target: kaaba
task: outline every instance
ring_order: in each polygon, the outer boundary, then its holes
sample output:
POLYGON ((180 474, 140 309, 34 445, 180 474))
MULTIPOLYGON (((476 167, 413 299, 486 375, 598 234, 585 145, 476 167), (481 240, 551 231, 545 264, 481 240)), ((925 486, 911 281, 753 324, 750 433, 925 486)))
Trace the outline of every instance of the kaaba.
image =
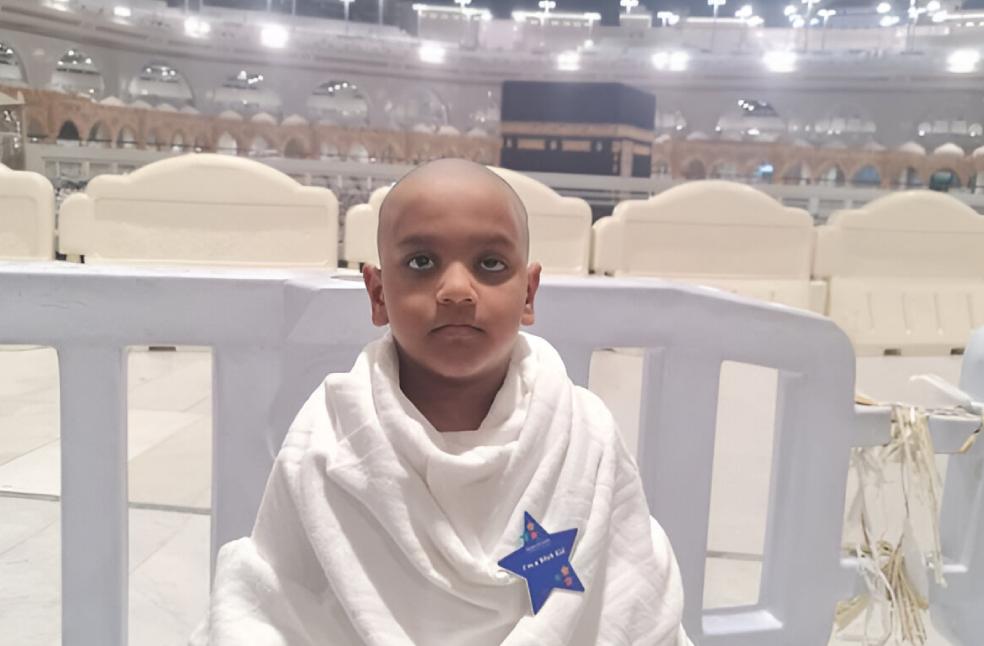
POLYGON ((503 167, 523 171, 559 172, 604 175, 646 177, 651 176, 651 151, 655 110, 655 96, 621 83, 593 83, 508 81, 503 84, 500 131, 502 138, 501 163, 503 167))

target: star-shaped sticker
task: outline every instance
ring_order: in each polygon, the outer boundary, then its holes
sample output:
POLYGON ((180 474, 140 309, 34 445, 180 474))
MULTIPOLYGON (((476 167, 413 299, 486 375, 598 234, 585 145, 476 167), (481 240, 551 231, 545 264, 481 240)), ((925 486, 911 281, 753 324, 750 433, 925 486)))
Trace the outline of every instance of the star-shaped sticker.
POLYGON ((538 613, 554 588, 583 592, 584 588, 570 564, 570 559, 578 529, 570 529, 552 534, 546 532, 528 512, 524 512, 524 530, 521 536, 522 546, 498 562, 498 566, 526 579, 534 615, 538 613))

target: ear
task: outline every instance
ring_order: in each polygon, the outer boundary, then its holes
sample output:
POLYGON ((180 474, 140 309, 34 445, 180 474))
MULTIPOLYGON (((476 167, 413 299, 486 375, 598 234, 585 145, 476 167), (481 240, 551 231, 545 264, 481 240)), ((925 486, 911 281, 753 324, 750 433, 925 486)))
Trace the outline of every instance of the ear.
POLYGON ((364 264, 362 271, 363 277, 366 289, 369 296, 371 307, 371 319, 373 324, 377 326, 383 326, 389 323, 389 319, 387 314, 383 296, 382 273, 381 269, 370 264, 364 264))
POLYGON ((531 325, 535 322, 534 307, 534 301, 539 286, 542 267, 540 263, 534 262, 529 265, 527 272, 527 289, 526 300, 521 319, 521 325, 531 325))

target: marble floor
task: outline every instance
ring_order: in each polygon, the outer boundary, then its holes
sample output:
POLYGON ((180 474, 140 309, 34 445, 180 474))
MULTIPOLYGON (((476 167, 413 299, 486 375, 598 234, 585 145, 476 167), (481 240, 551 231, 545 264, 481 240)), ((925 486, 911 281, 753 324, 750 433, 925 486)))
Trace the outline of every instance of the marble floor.
MULTIPOLYGON (((207 351, 190 349, 175 352, 134 349, 129 356, 129 374, 130 610, 130 644, 149 646, 184 644, 207 605, 210 478, 210 382, 211 356, 207 351)), ((60 560, 58 403, 57 358, 50 348, 0 347, 0 644, 53 645, 60 643, 60 560)), ((775 374, 767 369, 742 366, 726 368, 719 406, 739 414, 721 416, 744 420, 734 428, 720 429, 714 478, 710 541, 704 605, 710 607, 740 605, 756 600, 761 565, 772 417, 769 398, 775 395, 775 374)), ((890 357, 858 360, 858 388, 879 399, 917 401, 919 396, 907 383, 907 375, 932 371, 955 383, 959 373, 959 357, 925 358, 890 357)), ((632 429, 633 385, 639 382, 631 359, 614 359, 624 379, 618 384, 595 384, 624 427, 632 429)), ((933 633, 929 646, 944 646, 948 643, 933 633)), ((630 430, 626 440, 633 447, 636 439, 630 430)), ((856 643, 834 638, 830 644, 856 643)))

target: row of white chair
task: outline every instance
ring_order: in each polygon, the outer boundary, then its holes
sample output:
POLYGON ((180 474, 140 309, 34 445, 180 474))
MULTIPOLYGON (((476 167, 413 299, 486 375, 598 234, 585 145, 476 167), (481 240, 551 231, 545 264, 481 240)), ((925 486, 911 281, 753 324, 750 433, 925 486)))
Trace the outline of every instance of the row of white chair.
MULTIPOLYGON (((786 207, 766 194, 743 184, 712 180, 684 184, 645 200, 626 200, 592 226, 590 206, 583 200, 560 196, 549 187, 518 172, 492 168, 517 191, 530 213, 531 255, 551 274, 653 276, 712 286, 744 295, 830 315, 850 336, 859 354, 946 354, 961 350, 971 329, 984 325, 984 255, 975 252, 984 238, 984 219, 957 199, 926 191, 906 191, 877 200, 860 209, 835 213, 825 226, 815 227, 806 211, 786 207)), ((84 256, 87 262, 162 263, 167 262, 337 268, 339 259, 337 199, 328 189, 302 186, 286 175, 252 160, 212 155, 191 155, 155 162, 127 176, 98 176, 85 190, 66 199, 59 212, 58 250, 69 257, 84 256)), ((50 185, 38 175, 2 170, 0 178, 0 258, 52 258, 54 219, 50 185)), ((347 266, 377 262, 375 243, 378 209, 389 188, 380 188, 365 203, 350 208, 344 219, 341 259, 347 266)))

